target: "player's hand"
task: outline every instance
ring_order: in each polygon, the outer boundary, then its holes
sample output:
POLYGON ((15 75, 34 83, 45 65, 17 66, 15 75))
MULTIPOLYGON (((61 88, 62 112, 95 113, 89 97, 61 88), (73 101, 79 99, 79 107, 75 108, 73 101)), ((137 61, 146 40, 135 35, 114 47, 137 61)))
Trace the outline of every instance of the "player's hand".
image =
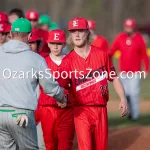
POLYGON ((58 106, 62 108, 65 108, 67 105, 67 103, 63 103, 57 102, 58 106))
POLYGON ((67 100, 65 96, 62 101, 63 102, 59 102, 57 101, 58 106, 62 108, 65 108, 67 105, 67 100))
POLYGON ((23 114, 24 115, 18 115, 16 122, 18 126, 19 125, 22 127, 23 126, 27 127, 28 125, 28 117, 27 116, 23 114))
POLYGON ((127 115, 129 111, 128 108, 127 100, 125 99, 121 100, 121 101, 119 105, 119 110, 123 110, 121 112, 121 117, 123 117, 127 115))

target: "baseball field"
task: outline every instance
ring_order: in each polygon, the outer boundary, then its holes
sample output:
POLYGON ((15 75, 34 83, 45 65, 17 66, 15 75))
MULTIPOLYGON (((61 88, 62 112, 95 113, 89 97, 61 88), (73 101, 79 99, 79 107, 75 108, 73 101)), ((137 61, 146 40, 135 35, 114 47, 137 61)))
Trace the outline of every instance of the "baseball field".
MULTIPOLYGON (((130 121, 126 118, 128 117, 122 118, 120 117, 120 113, 118 110, 119 103, 119 99, 115 93, 115 92, 111 84, 109 86, 110 95, 110 99, 108 103, 108 108, 109 128, 109 143, 108 150, 150 150, 150 146, 149 142, 150 136, 150 74, 146 79, 142 79, 141 82, 141 94, 140 109, 141 115, 139 120, 135 121, 130 121)), ((74 143, 73 150, 77 150, 77 142, 75 137, 74 143)), ((115 66, 117 66, 117 60, 114 61, 115 66)))

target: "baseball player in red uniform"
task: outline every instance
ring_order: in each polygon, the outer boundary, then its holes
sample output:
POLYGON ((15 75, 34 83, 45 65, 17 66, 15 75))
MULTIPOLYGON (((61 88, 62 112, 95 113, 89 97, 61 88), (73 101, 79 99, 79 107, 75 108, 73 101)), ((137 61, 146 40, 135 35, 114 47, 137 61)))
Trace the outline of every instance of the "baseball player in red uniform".
POLYGON ((6 41, 7 43, 7 37, 9 36, 7 36, 10 31, 11 28, 8 28, 9 24, 8 23, 8 15, 4 12, 0 12, 0 46, 3 45, 6 41))
POLYGON ((29 39, 29 43, 28 44, 33 52, 34 52, 38 53, 41 43, 41 42, 40 38, 36 35, 36 32, 32 32, 30 38, 29 39))
POLYGON ((124 32, 120 33, 115 39, 111 47, 110 53, 109 53, 112 57, 116 50, 120 50, 121 54, 119 61, 119 69, 121 74, 121 80, 124 86, 127 99, 129 103, 130 111, 129 115, 129 119, 135 120, 138 119, 139 115, 139 103, 140 95, 139 97, 140 89, 140 74, 137 72, 141 71, 141 65, 142 61, 144 61, 145 69, 145 74, 148 74, 148 57, 146 51, 146 46, 142 37, 141 34, 135 31, 136 25, 136 23, 134 19, 131 18, 127 19, 126 19, 124 23, 124 32), (127 76, 128 74, 129 76, 129 77, 127 76))
POLYGON ((108 43, 106 39, 102 36, 96 34, 95 30, 96 28, 96 24, 94 20, 88 20, 88 23, 90 31, 92 35, 92 37, 94 40, 92 43, 92 45, 99 48, 107 51, 108 49, 108 43))
POLYGON ((8 23, 8 15, 4 12, 0 12, 0 22, 3 22, 8 23))
POLYGON ((39 15, 37 11, 33 10, 31 10, 27 12, 26 15, 26 19, 30 20, 31 24, 33 28, 36 28, 38 24, 39 15))
POLYGON ((71 93, 73 97, 72 102, 74 106, 74 120, 77 137, 78 143, 78 150, 92 150, 90 149, 98 150, 107 150, 108 133, 107 108, 106 107, 109 95, 108 90, 108 85, 107 80, 112 81, 115 89, 121 100, 119 107, 123 109, 121 113, 122 117, 126 115, 128 111, 126 99, 124 94, 124 90, 122 85, 120 81, 117 77, 114 66, 110 60, 106 51, 90 45, 89 41, 91 35, 89 29, 87 20, 83 18, 73 18, 69 23, 69 28, 70 34, 69 39, 70 43, 74 46, 74 50, 71 51, 63 60, 60 70, 62 74, 62 78, 59 79, 60 86, 67 88, 69 83, 70 85, 71 93), (66 73, 70 75, 66 78, 66 73), (112 76, 109 76, 110 73, 112 73, 112 76))
POLYGON ((36 32, 37 36, 42 40, 42 46, 38 53, 43 57, 44 57, 44 58, 48 56, 50 52, 50 50, 47 44, 48 36, 48 31, 46 31, 40 28, 38 28, 38 22, 39 16, 38 12, 34 10, 31 10, 26 13, 26 18, 31 22, 34 32, 36 32))
POLYGON ((0 46, 2 46, 6 41, 7 43, 7 23, 3 22, 0 22, 0 46))
MULTIPOLYGON (((41 90, 38 106, 38 113, 41 123, 42 126, 46 150, 71 150, 74 136, 74 127, 73 114, 73 110, 71 106, 68 101, 68 106, 65 108, 60 108, 58 107, 58 103, 56 103, 54 98, 48 96, 44 93, 42 89, 41 90)), ((58 30, 54 30, 50 31, 48 41, 47 40, 49 48, 50 46, 51 52, 48 57, 45 58, 46 61, 48 66, 51 70, 52 73, 56 72, 57 73, 53 76, 57 79, 59 68, 59 67, 64 56, 61 54, 62 50, 65 46, 66 40, 65 34, 62 30, 56 29, 58 30)))

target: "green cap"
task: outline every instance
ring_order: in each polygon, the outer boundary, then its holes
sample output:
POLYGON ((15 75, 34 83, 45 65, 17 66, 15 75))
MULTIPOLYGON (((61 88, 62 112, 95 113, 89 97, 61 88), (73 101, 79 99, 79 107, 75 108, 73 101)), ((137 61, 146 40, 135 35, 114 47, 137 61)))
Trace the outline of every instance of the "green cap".
POLYGON ((17 19, 13 22, 11 31, 14 32, 26 32, 24 33, 31 32, 32 31, 32 27, 30 21, 24 18, 19 18, 17 19))
POLYGON ((38 22, 40 22, 38 23, 43 25, 46 24, 50 26, 51 22, 51 18, 47 15, 41 15, 38 22))
POLYGON ((57 23, 56 22, 52 22, 50 26, 49 30, 52 30, 59 29, 59 27, 57 23))

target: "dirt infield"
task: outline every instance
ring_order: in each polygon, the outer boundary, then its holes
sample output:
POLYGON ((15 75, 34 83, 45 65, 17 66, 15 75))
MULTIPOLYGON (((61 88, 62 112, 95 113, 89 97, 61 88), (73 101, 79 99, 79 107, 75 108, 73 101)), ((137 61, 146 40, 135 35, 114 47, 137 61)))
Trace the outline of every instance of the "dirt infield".
POLYGON ((127 128, 115 130, 109 132, 109 149, 107 150, 150 150, 150 141, 149 143, 150 137, 150 127, 129 127, 131 128, 127 128))
MULTIPOLYGON (((129 127, 127 128, 119 129, 110 131, 109 133, 109 137, 108 150, 150 150, 150 141, 149 143, 150 135, 150 127, 129 127)), ((77 142, 75 137, 73 148, 72 150, 77 150, 77 142)))

